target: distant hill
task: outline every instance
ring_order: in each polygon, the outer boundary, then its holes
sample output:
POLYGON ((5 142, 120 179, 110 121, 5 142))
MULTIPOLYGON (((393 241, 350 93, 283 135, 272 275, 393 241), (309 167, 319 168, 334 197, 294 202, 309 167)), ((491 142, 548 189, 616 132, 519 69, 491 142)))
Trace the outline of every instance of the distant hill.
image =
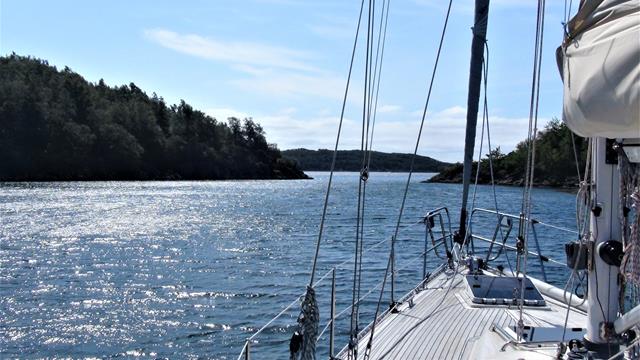
MULTIPOLYGON (((304 171, 329 171, 331 166, 333 151, 325 149, 316 150, 300 149, 282 150, 283 157, 292 160, 304 171)), ((371 153, 371 167, 370 171, 395 172, 402 172, 409 171, 411 158, 412 154, 398 153, 387 153, 375 151, 371 153)), ((336 161, 335 171, 360 171, 363 156, 361 150, 339 150, 336 161)), ((414 171, 419 172, 439 172, 452 164, 439 161, 429 157, 423 156, 417 156, 414 165, 414 171)))
POLYGON ((192 107, 184 101, 172 106, 154 93, 151 97, 134 84, 110 87, 101 80, 97 83, 90 83, 69 68, 60 70, 43 60, 13 55, 0 58, 0 153, 2 157, 0 168, 0 181, 101 180, 159 180, 182 179, 186 180, 233 179, 299 179, 307 177, 293 162, 283 159, 276 145, 268 143, 262 127, 248 118, 243 120, 231 118, 226 122, 219 121, 192 107))

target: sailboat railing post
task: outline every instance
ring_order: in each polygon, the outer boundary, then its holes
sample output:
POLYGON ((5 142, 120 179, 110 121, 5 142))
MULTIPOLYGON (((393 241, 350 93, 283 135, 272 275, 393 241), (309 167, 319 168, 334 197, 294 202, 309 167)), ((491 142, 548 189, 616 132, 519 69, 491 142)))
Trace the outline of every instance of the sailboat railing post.
POLYGON ((425 228, 425 235, 423 261, 423 265, 422 280, 426 279, 427 258, 428 244, 428 230, 426 226, 425 228))
POLYGON ((390 253, 391 259, 391 302, 390 304, 393 308, 395 301, 394 295, 395 279, 395 236, 392 236, 391 247, 391 255, 390 253))
POLYGON ((531 228, 536 247, 540 264, 542 274, 545 282, 549 282, 548 281, 545 269, 541 250, 539 243, 535 226, 538 222, 537 220, 532 219, 530 220, 531 224, 531 228))
POLYGON ((329 340, 329 358, 330 360, 334 359, 334 332, 335 310, 335 305, 336 301, 335 296, 336 272, 335 266, 332 270, 332 282, 331 303, 331 307, 330 311, 331 313, 330 324, 329 333, 330 331, 329 340))
POLYGON ((245 354, 244 359, 246 360, 250 360, 250 340, 247 340, 245 344, 245 354))

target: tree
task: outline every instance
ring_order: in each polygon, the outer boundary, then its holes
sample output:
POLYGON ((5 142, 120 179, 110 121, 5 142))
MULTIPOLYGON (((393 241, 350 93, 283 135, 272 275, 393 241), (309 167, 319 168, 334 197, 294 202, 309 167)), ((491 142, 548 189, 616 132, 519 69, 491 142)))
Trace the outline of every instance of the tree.
POLYGON ((280 178, 301 178, 306 176, 293 164, 282 161, 278 148, 268 145, 263 128, 251 119, 230 119, 228 125, 217 121, 182 100, 176 105, 167 106, 163 98, 154 93, 151 97, 132 82, 127 85, 110 87, 101 79, 95 84, 91 84, 67 67, 60 71, 42 60, 12 55, 0 58, 0 150, 4 157, 0 170, 0 180, 177 179, 280 178))

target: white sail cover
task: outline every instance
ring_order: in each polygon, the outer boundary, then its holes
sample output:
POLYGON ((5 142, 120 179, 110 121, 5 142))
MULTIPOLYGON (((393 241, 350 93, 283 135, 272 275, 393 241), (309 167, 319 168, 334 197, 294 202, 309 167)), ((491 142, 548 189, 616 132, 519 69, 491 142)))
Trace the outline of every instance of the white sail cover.
POLYGON ((568 25, 568 34, 563 45, 559 50, 564 87, 564 120, 572 131, 584 137, 631 138, 640 138, 640 0, 582 0, 581 8, 568 25))

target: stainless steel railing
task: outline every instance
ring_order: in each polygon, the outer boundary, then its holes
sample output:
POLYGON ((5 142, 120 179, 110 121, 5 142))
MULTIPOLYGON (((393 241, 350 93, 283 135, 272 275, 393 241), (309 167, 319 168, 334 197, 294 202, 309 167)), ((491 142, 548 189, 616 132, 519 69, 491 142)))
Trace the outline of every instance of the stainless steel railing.
POLYGON ((509 245, 506 242, 513 237, 512 232, 514 220, 529 222, 530 226, 531 236, 536 251, 527 251, 527 256, 532 256, 538 259, 542 275, 545 282, 548 282, 547 276, 545 268, 545 263, 551 263, 562 266, 567 266, 563 262, 556 260, 542 254, 537 228, 539 226, 551 228, 566 233, 574 235, 578 235, 577 231, 541 222, 535 219, 525 218, 520 216, 487 209, 476 208, 472 210, 469 222, 469 230, 468 237, 472 252, 476 253, 475 245, 474 241, 477 240, 489 244, 485 258, 486 262, 490 262, 496 260, 503 252, 510 251, 518 251, 517 246, 509 245), (496 224, 491 238, 477 234, 473 229, 475 220, 480 214, 490 214, 496 216, 496 224), (498 246, 498 250, 493 249, 498 246))

